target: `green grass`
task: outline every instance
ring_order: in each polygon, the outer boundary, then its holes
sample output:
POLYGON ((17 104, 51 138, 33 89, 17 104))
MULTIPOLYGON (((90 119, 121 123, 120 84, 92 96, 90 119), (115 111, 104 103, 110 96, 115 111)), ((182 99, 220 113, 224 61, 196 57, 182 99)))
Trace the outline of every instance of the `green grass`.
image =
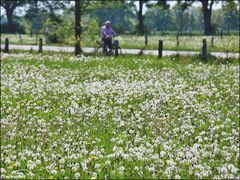
MULTIPOLYGON (((212 42, 212 36, 179 36, 179 45, 177 47, 176 36, 172 35, 153 35, 148 37, 148 46, 145 48, 153 50, 158 48, 158 41, 163 40, 164 47, 163 45, 164 50, 174 50, 178 51, 182 50, 187 51, 200 51, 202 44, 202 39, 207 39, 208 51, 211 52, 239 52, 239 36, 235 35, 226 35, 222 38, 219 36, 214 36, 213 45, 212 42)), ((121 48, 138 49, 142 49, 145 45, 145 36, 124 35, 120 35, 115 39, 118 39, 120 43, 121 48)), ((21 43, 18 35, 8 34, 1 34, 1 42, 4 43, 4 39, 8 36, 10 44, 23 44, 36 45, 36 37, 31 37, 28 35, 22 35, 23 42, 21 43)), ((96 40, 100 40, 98 36, 91 37, 83 36, 82 39, 82 47, 97 47, 96 40)), ((39 35, 39 38, 43 38, 43 44, 53 46, 74 46, 74 42, 69 41, 62 43, 50 43, 46 44, 45 42, 44 35, 39 35)))
POLYGON ((180 178, 184 179, 203 178, 236 178, 240 175, 237 170, 238 160, 238 133, 237 128, 239 112, 238 63, 236 59, 227 62, 223 59, 212 58, 207 62, 203 62, 197 57, 170 56, 159 59, 153 56, 143 56, 101 57, 87 56, 75 57, 71 55, 54 53, 32 54, 20 52, 9 54, 2 54, 2 77, 1 96, 2 110, 1 146, 3 153, 1 153, 1 178, 15 178, 19 176, 26 178, 52 178, 56 179, 71 178, 91 179, 98 178, 125 179, 180 178))

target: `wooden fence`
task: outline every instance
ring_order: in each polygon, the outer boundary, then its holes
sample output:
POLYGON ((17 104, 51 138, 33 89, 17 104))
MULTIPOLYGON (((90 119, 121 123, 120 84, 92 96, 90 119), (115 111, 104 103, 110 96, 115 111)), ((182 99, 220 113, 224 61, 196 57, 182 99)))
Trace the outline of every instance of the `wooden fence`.
MULTIPOLYGON (((203 39, 202 42, 202 47, 200 53, 200 55, 201 59, 206 61, 208 58, 207 43, 206 39, 203 39)), ((163 56, 163 50, 164 44, 162 40, 159 40, 158 43, 158 51, 157 49, 158 54, 158 58, 162 58, 163 56)), ((114 45, 114 55, 117 56, 119 55, 119 41, 117 40, 115 40, 114 45)), ((5 38, 5 44, 2 52, 9 53, 9 39, 7 38, 5 38)), ((38 48, 38 52, 41 53, 43 52, 43 39, 41 38, 39 39, 38 48)), ((145 47, 147 47, 148 43, 148 38, 146 34, 145 36, 145 47)), ((177 34, 176 38, 177 46, 179 46, 179 38, 177 34)), ((214 37, 212 37, 211 42, 211 46, 212 46, 214 41, 214 37)), ((226 56, 228 59, 228 50, 226 56)), ((139 52, 138 54, 140 54, 139 52)))

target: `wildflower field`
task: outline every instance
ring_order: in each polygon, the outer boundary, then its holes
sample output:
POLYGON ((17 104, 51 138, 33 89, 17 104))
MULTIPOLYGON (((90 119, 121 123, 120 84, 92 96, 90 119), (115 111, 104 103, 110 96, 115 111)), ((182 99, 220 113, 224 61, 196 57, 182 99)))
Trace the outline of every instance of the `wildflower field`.
POLYGON ((99 179, 130 178, 134 179, 143 178, 169 178, 173 179, 200 178, 230 178, 235 179, 239 177, 238 164, 239 151, 238 147, 239 115, 239 68, 237 63, 221 64, 195 62, 191 63, 175 62, 173 58, 167 57, 160 59, 153 57, 120 57, 116 58, 108 57, 74 57, 67 55, 40 55, 24 53, 16 54, 1 54, 2 61, 1 84, 1 179, 12 178, 44 178, 99 179))

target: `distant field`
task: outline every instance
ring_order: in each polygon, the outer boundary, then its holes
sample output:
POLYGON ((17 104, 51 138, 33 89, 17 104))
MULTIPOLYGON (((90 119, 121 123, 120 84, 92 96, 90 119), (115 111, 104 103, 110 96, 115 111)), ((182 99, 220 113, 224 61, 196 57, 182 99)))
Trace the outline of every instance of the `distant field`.
MULTIPOLYGON (((179 46, 177 46, 176 36, 171 35, 167 36, 166 35, 162 36, 148 36, 148 44, 147 49, 158 49, 158 40, 163 40, 164 48, 166 50, 181 50, 196 51, 200 51, 202 44, 202 39, 207 39, 208 51, 213 52, 227 52, 225 51, 234 52, 239 52, 239 36, 235 35, 229 36, 223 36, 223 39, 219 36, 214 36, 213 45, 211 36, 179 36, 179 46)), ((137 48, 143 48, 145 45, 145 37, 141 36, 119 35, 118 39, 122 48, 130 48, 128 49, 137 48)), ((10 43, 16 44, 36 44, 36 36, 31 37, 28 35, 22 35, 22 43, 20 41, 19 35, 2 34, 1 38, 1 42, 4 43, 5 37, 9 37, 10 43)), ((100 40, 98 36, 90 37, 83 36, 82 41, 82 45, 86 47, 96 47, 96 40, 100 40)), ((54 44, 52 43, 47 45, 58 45, 73 46, 74 44, 70 41, 63 44, 54 44)), ((39 35, 38 38, 42 37, 45 43, 44 35, 39 35)))
POLYGON ((239 149, 238 145, 239 135, 238 129, 239 117, 239 65, 235 62, 227 64, 192 62, 186 58, 179 62, 173 57, 165 57, 160 60, 151 56, 133 57, 128 56, 115 58, 109 57, 76 57, 59 54, 45 55, 21 53, 17 54, 1 54, 2 65, 1 80, 1 151, 1 179, 42 179, 124 179, 207 179, 235 179, 239 177, 238 165, 239 149))

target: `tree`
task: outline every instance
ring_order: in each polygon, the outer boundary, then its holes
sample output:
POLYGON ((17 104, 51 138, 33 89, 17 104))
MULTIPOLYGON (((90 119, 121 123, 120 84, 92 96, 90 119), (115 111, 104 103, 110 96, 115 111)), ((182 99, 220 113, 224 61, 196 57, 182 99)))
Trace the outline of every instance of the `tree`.
POLYGON ((18 7, 25 5, 25 4, 29 2, 28 1, 18 0, 1 0, 0 2, 0 6, 4 8, 5 9, 8 23, 9 32, 12 33, 16 32, 16 30, 13 20, 13 16, 14 10, 18 7))
POLYGON ((146 27, 150 30, 152 30, 148 32, 159 31, 171 31, 175 30, 175 24, 174 17, 170 10, 169 9, 165 9, 156 5, 150 8, 149 9, 145 14, 144 17, 145 15, 144 23, 146 27))
MULTIPOLYGON (((169 3, 168 5, 167 2, 169 0, 158 0, 157 3, 157 5, 161 7, 166 10, 167 9, 171 8, 170 7, 169 3)), ((179 0, 178 0, 176 1, 181 1, 179 0)))
POLYGON ((212 8, 214 1, 215 0, 200 0, 201 4, 202 2, 202 7, 204 18, 204 35, 212 35, 213 31, 212 30, 211 18, 212 14, 212 8))
MULTIPOLYGON (((144 21, 143 8, 143 7, 145 3, 148 8, 149 8, 155 5, 152 4, 154 3, 150 3, 150 0, 138 0, 139 5, 139 9, 137 13, 138 20, 137 31, 139 35, 144 35, 145 33, 144 21)), ((167 0, 157 0, 156 5, 159 6, 163 7, 165 9, 169 8, 169 5, 167 4, 167 0)))
POLYGON ((190 32, 195 30, 198 31, 203 29, 203 27, 202 25, 204 24, 203 20, 202 9, 199 7, 192 7, 188 9, 188 6, 189 8, 190 4, 185 4, 184 1, 178 0, 176 4, 174 5, 172 9, 173 13, 175 16, 175 24, 179 34, 181 35, 183 32, 184 31, 190 32))
MULTIPOLYGON (((90 19, 96 19, 98 23, 98 26, 102 26, 103 24, 106 20, 110 20, 112 25, 117 33, 132 32, 134 29, 135 24, 136 26, 136 16, 133 11, 134 11, 135 6, 130 4, 129 4, 119 1, 104 4, 103 1, 102 1, 92 5, 91 10, 88 14, 88 15, 83 16, 83 20, 85 18, 84 17, 89 20, 90 19)), ((99 29, 97 32, 99 33, 99 29)))
POLYGON ((144 35, 145 31, 144 24, 143 9, 143 4, 147 2, 146 0, 139 0, 139 6, 138 17, 138 21, 137 30, 139 35, 144 35))
POLYGON ((38 5, 39 0, 33 0, 34 9, 36 14, 38 14, 39 10, 38 5))
POLYGON ((178 34, 179 32, 181 36, 182 33, 184 24, 184 10, 185 10, 182 6, 181 1, 177 1, 177 4, 173 7, 173 11, 175 15, 176 19, 176 23, 178 34))
POLYGON ((41 26, 41 22, 42 16, 39 16, 39 7, 38 9, 39 0, 35 0, 28 4, 30 5, 27 11, 26 10, 26 14, 24 18, 23 19, 23 20, 25 24, 26 31, 30 31, 31 37, 34 30, 35 34, 36 33, 38 32, 41 26))
POLYGON ((222 12, 224 20, 225 27, 228 31, 228 33, 230 29, 234 30, 238 30, 239 28, 239 11, 237 6, 237 2, 233 0, 228 0, 230 1, 226 1, 223 3, 222 12))
POLYGON ((75 37, 76 41, 75 48, 75 55, 79 55, 80 54, 82 50, 81 49, 80 43, 81 39, 81 23, 80 25, 81 21, 81 5, 80 0, 75 0, 75 37))
POLYGON ((214 3, 214 2, 218 2, 220 0, 185 0, 185 2, 184 3, 186 7, 191 6, 193 2, 197 1, 201 2, 202 6, 202 9, 204 21, 204 35, 212 35, 213 31, 212 30, 211 18, 212 14, 212 7, 214 3))

